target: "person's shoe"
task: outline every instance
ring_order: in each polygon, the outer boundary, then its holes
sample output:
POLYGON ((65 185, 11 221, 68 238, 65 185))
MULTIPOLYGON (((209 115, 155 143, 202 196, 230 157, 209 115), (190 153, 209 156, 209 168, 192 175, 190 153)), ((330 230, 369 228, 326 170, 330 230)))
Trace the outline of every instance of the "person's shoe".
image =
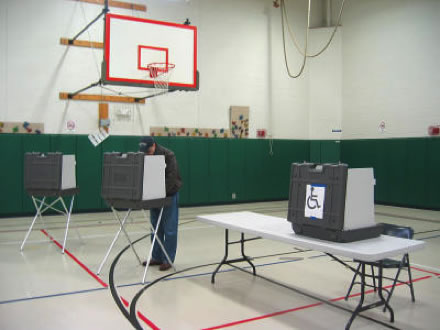
MULTIPOLYGON (((153 259, 151 259, 149 265, 150 266, 155 266, 163 264, 159 261, 157 261, 153 259)), ((147 261, 145 261, 141 264, 145 267, 147 265, 147 261)))
POLYGON ((171 264, 167 263, 162 263, 159 268, 160 271, 165 271, 171 268, 172 267, 171 264))

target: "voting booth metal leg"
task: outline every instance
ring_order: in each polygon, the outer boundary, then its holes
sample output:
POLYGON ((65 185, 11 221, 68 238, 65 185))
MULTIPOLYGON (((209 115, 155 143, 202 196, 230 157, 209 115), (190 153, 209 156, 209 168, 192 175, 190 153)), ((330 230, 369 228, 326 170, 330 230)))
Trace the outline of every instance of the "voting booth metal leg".
POLYGON ((27 240, 29 236, 38 217, 40 217, 44 225, 43 215, 42 215, 46 210, 50 209, 66 216, 67 217, 66 228, 65 232, 63 245, 62 249, 62 253, 64 254, 67 237, 74 201, 74 196, 73 194, 70 202, 69 209, 67 208, 63 198, 61 196, 55 199, 52 203, 46 205, 46 197, 44 196, 41 200, 33 196, 31 196, 34 205, 36 209, 36 214, 26 235, 21 245, 20 250, 22 251, 27 240), (53 206, 59 201, 64 210, 57 209, 53 206))
POLYGON ((111 207, 113 214, 120 224, 120 228, 119 229, 115 235, 113 240, 108 249, 104 257, 96 274, 99 275, 109 255, 121 232, 122 231, 123 231, 132 249, 140 264, 142 263, 126 231, 125 230, 124 226, 126 221, 129 217, 131 212, 131 209, 127 210, 127 212, 122 221, 121 220, 117 211, 112 207, 111 207))
MULTIPOLYGON (((139 264, 142 264, 142 262, 133 245, 127 232, 126 231, 124 226, 123 223, 122 223, 118 213, 113 208, 113 212, 115 212, 116 217, 119 222, 123 232, 129 242, 131 248, 133 252, 138 260, 139 264)), ((131 213, 131 208, 127 213, 126 218, 125 216, 124 221, 126 221, 129 217, 131 213)))
POLYGON ((22 251, 27 240, 33 228, 34 224, 36 220, 40 215, 41 218, 41 211, 44 205, 44 204, 46 197, 43 197, 42 201, 41 199, 41 203, 38 207, 33 195, 32 198, 34 204, 37 211, 36 215, 34 217, 30 227, 27 232, 23 241, 20 248, 20 251, 22 251))
POLYGON ((161 241, 157 236, 156 234, 160 226, 162 219, 163 210, 164 208, 162 206, 157 223, 155 229, 152 225, 151 227, 153 238, 148 256, 142 280, 143 285, 144 284, 149 266, 152 256, 153 249, 156 242, 157 241, 166 257, 169 264, 172 265, 173 268, 176 272, 176 269, 174 265, 166 251, 161 241))
MULTIPOLYGON (((166 250, 163 245, 160 239, 158 238, 157 237, 157 242, 160 246, 161 249, 165 255, 169 264, 173 266, 174 271, 176 271, 176 269, 174 265, 166 251, 166 250)), ((154 227, 151 225, 151 221, 150 223, 150 227, 151 233, 155 233, 156 232, 154 227)), ((145 211, 145 210, 142 209, 142 211, 144 215, 145 218, 148 219, 148 217, 145 211)), ((160 219, 162 215, 162 211, 160 214, 160 219)), ((148 262, 150 261, 148 260, 147 260, 148 262)))
POLYGON ((67 208, 63 199, 60 196, 60 201, 62 204, 66 213, 67 217, 66 228, 64 238, 63 246, 62 250, 62 254, 64 254, 67 237, 69 226, 71 215, 72 210, 75 196, 72 196, 69 208, 69 211, 67 208))
POLYGON ((225 228, 225 254, 222 260, 216 268, 211 277, 211 283, 214 284, 216 275, 220 269, 224 264, 230 264, 238 262, 242 262, 245 261, 249 263, 253 270, 253 275, 256 276, 256 270, 254 265, 249 257, 245 255, 244 250, 244 243, 253 240, 260 239, 260 237, 251 238, 249 239, 245 239, 244 234, 245 233, 241 233, 241 237, 239 241, 229 241, 229 230, 225 228), (229 245, 237 244, 240 243, 241 249, 241 258, 231 259, 228 260, 229 249, 229 245))

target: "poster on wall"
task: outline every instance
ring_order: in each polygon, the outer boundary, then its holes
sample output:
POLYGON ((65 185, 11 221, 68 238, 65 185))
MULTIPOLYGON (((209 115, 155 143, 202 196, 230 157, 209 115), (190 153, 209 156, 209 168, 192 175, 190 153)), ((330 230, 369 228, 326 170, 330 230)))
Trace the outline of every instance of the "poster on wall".
POLYGON ((36 134, 40 134, 44 133, 44 123, 34 123, 25 121, 23 122, 4 122, 0 121, 0 133, 19 133, 36 134))
POLYGON ((249 138, 249 106, 230 106, 230 121, 231 137, 236 138, 249 138))

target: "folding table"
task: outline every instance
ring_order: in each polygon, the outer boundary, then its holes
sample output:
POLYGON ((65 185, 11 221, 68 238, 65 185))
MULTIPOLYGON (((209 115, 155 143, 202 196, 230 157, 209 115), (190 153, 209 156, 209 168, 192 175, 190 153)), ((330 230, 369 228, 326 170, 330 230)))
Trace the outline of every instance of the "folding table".
POLYGON ((341 263, 344 263, 332 254, 356 259, 362 263, 361 270, 361 297, 358 305, 353 312, 351 317, 346 325, 346 329, 349 329, 355 317, 361 312, 379 306, 385 306, 390 313, 390 321, 394 323, 394 311, 382 295, 382 280, 383 278, 382 267, 379 267, 378 282, 378 294, 380 300, 365 306, 363 305, 365 292, 365 262, 374 261, 380 261, 386 258, 415 251, 424 247, 425 242, 416 240, 412 240, 383 235, 379 237, 350 243, 341 243, 326 241, 295 234, 292 229, 291 224, 285 219, 246 211, 244 212, 222 213, 197 216, 197 220, 225 228, 225 255, 220 263, 212 275, 211 282, 214 283, 216 275, 222 265, 245 261, 251 264, 253 268, 253 274, 255 275, 256 271, 249 257, 244 254, 244 245, 247 240, 243 237, 245 233, 268 239, 279 241, 294 245, 300 247, 320 251, 325 253, 341 263), (241 244, 241 258, 232 259, 228 259, 228 246, 238 242, 241 244), (235 242, 229 242, 228 230, 234 230, 242 233, 240 241, 235 242))

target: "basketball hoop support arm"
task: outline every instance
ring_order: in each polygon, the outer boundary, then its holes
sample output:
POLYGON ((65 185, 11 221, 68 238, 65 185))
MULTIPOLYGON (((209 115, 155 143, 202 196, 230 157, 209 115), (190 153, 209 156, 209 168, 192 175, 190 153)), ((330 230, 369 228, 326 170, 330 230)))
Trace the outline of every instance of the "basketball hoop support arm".
POLYGON ((100 80, 94 83, 75 92, 71 93, 68 94, 68 99, 71 99, 76 95, 86 90, 99 85, 100 87, 102 84, 101 78, 100 80))
MULTIPOLYGON (((72 99, 77 95, 84 91, 96 86, 103 86, 101 78, 100 80, 94 83, 90 84, 90 85, 79 90, 75 92, 67 94, 67 99, 72 99)), ((160 93, 158 94, 157 94, 149 96, 143 98, 133 97, 135 103, 138 103, 143 101, 147 98, 148 98, 162 94, 164 93, 160 93)))
POLYGON ((76 35, 71 39, 68 40, 69 44, 72 45, 75 40, 101 17, 106 15, 107 12, 109 12, 108 5, 108 0, 106 0, 104 6, 104 7, 100 14, 93 20, 88 24, 76 35))

